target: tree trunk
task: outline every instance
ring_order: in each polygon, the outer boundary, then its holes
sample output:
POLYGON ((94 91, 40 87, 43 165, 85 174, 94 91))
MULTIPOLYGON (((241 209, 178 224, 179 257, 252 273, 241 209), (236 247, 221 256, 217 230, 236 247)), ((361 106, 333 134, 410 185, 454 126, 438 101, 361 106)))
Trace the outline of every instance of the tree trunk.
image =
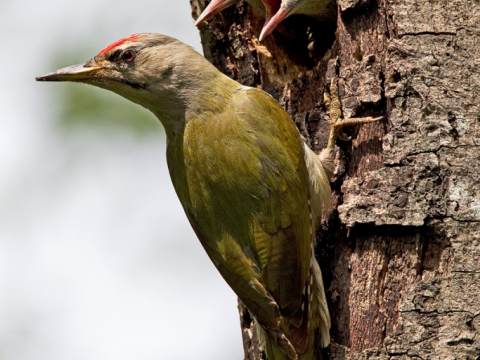
MULTIPOLYGON (((243 1, 226 10, 200 29, 205 56, 224 73, 245 85, 261 87, 275 97, 291 116, 313 149, 317 151, 325 146, 328 134, 328 120, 322 94, 337 73, 344 117, 386 116, 382 122, 349 129, 352 142, 338 142, 336 174, 332 184, 335 212, 319 231, 317 253, 324 277, 332 320, 332 345, 318 354, 318 359, 480 359, 480 150, 478 137, 480 126, 480 2, 475 0, 337 0, 338 12, 336 22, 328 23, 293 15, 261 43, 257 39, 264 19, 243 1)), ((242 331, 247 359, 262 359, 247 309, 240 305, 242 331)), ((194 19, 209 1, 191 0, 194 19)))

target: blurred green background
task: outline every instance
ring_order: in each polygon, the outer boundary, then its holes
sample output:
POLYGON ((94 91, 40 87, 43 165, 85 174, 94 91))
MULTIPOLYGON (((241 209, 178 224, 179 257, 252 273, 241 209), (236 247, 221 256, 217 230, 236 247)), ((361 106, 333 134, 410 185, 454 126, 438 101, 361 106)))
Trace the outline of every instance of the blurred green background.
MULTIPOLYGON (((108 129, 114 129, 142 136, 157 136, 163 133, 163 129, 158 119, 149 112, 134 104, 112 93, 95 87, 85 86, 72 86, 68 84, 60 92, 56 92, 56 106, 58 113, 56 117, 58 129, 71 132, 76 132, 83 128, 90 128, 99 131, 108 131, 108 129)), ((62 50, 58 49, 59 53, 51 61, 53 69, 61 68, 67 63, 72 65, 78 63, 80 58, 86 60, 99 51, 90 47, 84 49, 62 50)))
POLYGON ((0 5, 1 63, 0 106, 0 360, 151 359, 186 360, 243 359, 235 296, 220 277, 208 259, 188 223, 170 182, 165 161, 165 139, 162 127, 152 114, 112 93, 84 85, 57 83, 36 83, 33 78, 58 68, 86 61, 115 40, 136 32, 159 32, 178 38, 201 52, 199 36, 192 19, 188 0, 173 1, 159 0, 46 1, 4 0, 0 5))

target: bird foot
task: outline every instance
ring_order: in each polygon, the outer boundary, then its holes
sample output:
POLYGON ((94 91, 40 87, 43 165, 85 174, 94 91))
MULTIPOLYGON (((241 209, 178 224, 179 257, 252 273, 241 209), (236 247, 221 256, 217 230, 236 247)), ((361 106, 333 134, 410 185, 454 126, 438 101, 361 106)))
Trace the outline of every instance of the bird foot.
POLYGON ((333 150, 337 137, 345 141, 350 141, 351 137, 348 136, 341 130, 346 127, 370 123, 378 121, 383 119, 383 116, 374 118, 370 117, 342 119, 342 114, 340 101, 338 93, 338 78, 336 75, 332 80, 330 87, 330 94, 326 93, 324 95, 324 103, 330 115, 330 133, 327 148, 333 150))

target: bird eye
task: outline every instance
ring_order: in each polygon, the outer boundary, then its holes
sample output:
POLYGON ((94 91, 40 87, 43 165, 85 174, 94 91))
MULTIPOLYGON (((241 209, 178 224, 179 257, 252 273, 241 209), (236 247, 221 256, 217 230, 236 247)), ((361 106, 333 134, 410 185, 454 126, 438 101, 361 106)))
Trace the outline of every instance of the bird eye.
POLYGON ((126 62, 132 62, 136 57, 136 53, 132 50, 126 50, 122 55, 122 60, 126 62))

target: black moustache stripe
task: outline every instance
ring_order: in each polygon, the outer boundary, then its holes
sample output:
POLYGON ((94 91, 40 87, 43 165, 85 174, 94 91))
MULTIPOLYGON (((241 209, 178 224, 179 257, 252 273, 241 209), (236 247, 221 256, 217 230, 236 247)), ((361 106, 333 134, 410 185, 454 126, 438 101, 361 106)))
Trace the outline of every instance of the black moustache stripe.
POLYGON ((122 79, 121 82, 135 89, 146 89, 148 87, 146 83, 137 82, 133 82, 126 80, 122 79))

